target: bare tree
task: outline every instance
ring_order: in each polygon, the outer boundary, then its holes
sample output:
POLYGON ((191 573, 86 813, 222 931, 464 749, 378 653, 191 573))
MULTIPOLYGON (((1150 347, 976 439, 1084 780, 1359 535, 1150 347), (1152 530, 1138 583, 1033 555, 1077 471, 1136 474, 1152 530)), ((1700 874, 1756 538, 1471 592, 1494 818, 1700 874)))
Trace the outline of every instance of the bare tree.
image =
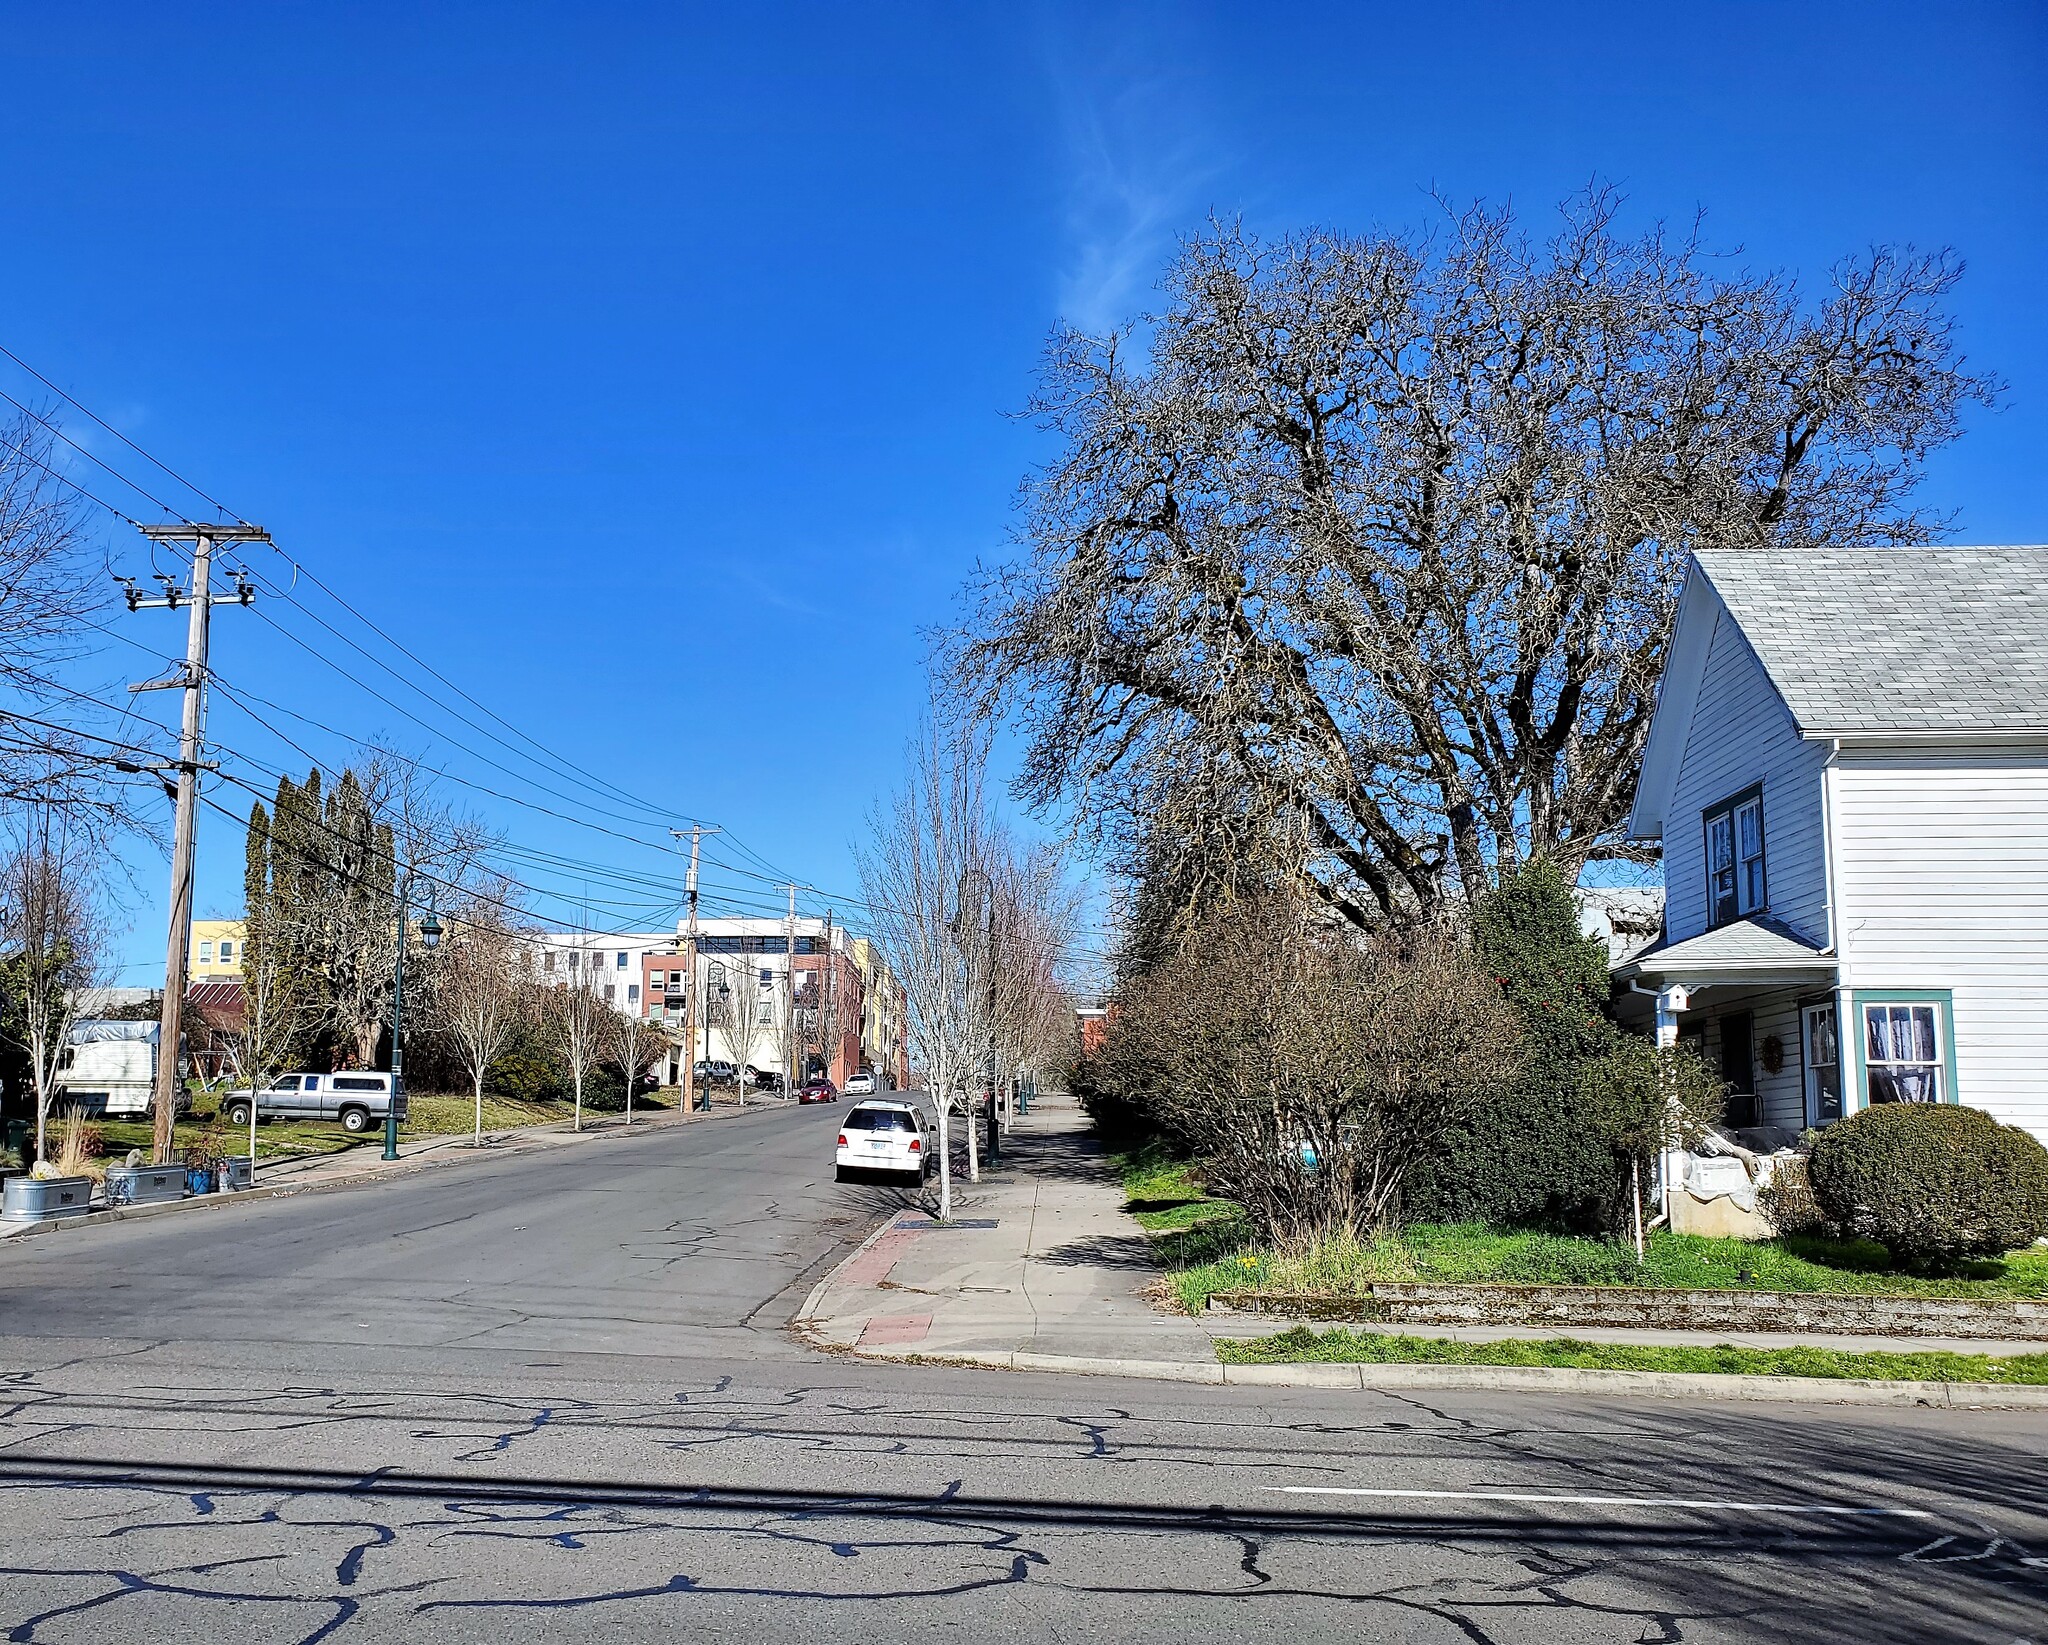
POLYGON ((73 1025, 96 979, 105 932, 92 875, 96 843, 70 808, 56 804, 31 805, 21 816, 0 872, 0 973, 8 996, 0 1010, 0 1024, 26 1057, 35 1106, 35 1136, 38 1159, 46 1150, 48 1117, 73 1025))
POLYGON ((1080 928, 1083 901, 1077 889, 1066 881, 1059 854, 1046 848, 1023 849, 1005 832, 992 845, 995 922, 991 950, 991 1036, 996 1047, 997 1081, 996 1096, 1005 1117, 1014 1111, 1018 1078, 1023 1074, 1044 1075, 1065 1065, 1072 1022, 1072 996, 1061 977, 1080 928))
POLYGON ((1382 1230, 1396 1222, 1404 1180, 1435 1149, 1450 1126, 1488 1101, 1518 1068, 1518 1023, 1497 986, 1455 936, 1439 928, 1380 934, 1371 940, 1283 898, 1212 920, 1168 963, 1128 986, 1092 1074, 1152 1115, 1205 1161, 1212 1180, 1269 1237, 1291 1244, 1382 1230))
POLYGON ((92 541, 84 499, 57 476, 62 467, 53 422, 24 411, 0 426, 0 692, 15 705, 0 704, 0 806, 62 807, 125 827, 136 825, 115 762, 133 766, 148 755, 141 747, 90 735, 87 726, 99 715, 53 677, 86 651, 91 621, 110 602, 104 553, 92 541))
POLYGON ((241 1024, 224 1036, 225 1049, 236 1077, 247 1085, 251 1094, 248 1117, 251 1170, 255 1171, 259 1094, 275 1075, 280 1074, 323 1021, 322 1004, 293 965, 291 944, 279 937, 280 918, 274 878, 279 866, 272 845, 272 819, 259 802, 252 809, 245 849, 244 925, 241 947, 241 1024))
POLYGON ((1225 224, 1188 243, 1168 273, 1141 365, 1126 333, 1055 335, 1035 408, 1065 449, 1027 488, 1026 559, 983 575, 956 653, 960 682, 987 713, 1016 709, 1032 741, 1019 791, 1034 804, 1064 803, 1125 860, 1210 850, 1220 833, 1268 862, 1257 882, 1293 881, 1359 927, 1428 920, 1447 899, 1476 897, 1502 868, 1543 856, 1574 877, 1585 862, 1634 854, 1622 833, 1664 656, 1679 561, 1693 546, 1929 541, 1947 522, 1909 504, 1929 452, 1958 436, 1962 407, 1996 397, 1997 380, 1965 367, 1946 302, 1962 270, 1954 253, 1880 249, 1838 265, 1817 304, 1779 273, 1750 273, 1708 255, 1695 235, 1617 233, 1615 197, 1599 190, 1566 205, 1558 233, 1534 245, 1505 210, 1448 211, 1437 234, 1301 235, 1269 244, 1225 224))
POLYGON ((738 1069, 739 1101, 745 1103, 753 1056, 758 1046, 773 1041, 777 1047, 778 1066, 784 1065, 780 1051, 782 1024, 773 990, 760 986, 756 966, 733 967, 715 966, 724 985, 714 991, 709 1004, 723 1033, 726 1057, 738 1069), (763 1023, 764 1008, 771 1020, 763 1023))
POLYGON ((890 800, 871 815, 868 839, 855 851, 862 892, 882 944, 896 966, 903 991, 913 1062, 924 1071, 939 1125, 940 1220, 950 1220, 952 1209, 950 1119, 973 1071, 979 1016, 971 985, 974 979, 960 936, 962 887, 981 861, 988 822, 984 750, 976 740, 928 720, 908 749, 904 781, 890 800))
POLYGON ((641 1077, 672 1049, 674 1042, 658 1023, 628 1008, 612 1012, 606 1025, 608 1054, 619 1066, 626 1080, 626 1124, 630 1126, 636 1087, 641 1077))
POLYGON ((613 1005, 600 997, 598 979, 602 966, 602 955, 584 938, 569 954, 571 965, 564 980, 546 991, 545 1007, 571 1076, 574 1095, 574 1130, 582 1129, 585 1082, 606 1054, 612 1038, 613 1005))
POLYGON ((434 958, 434 994, 437 1014, 473 1087, 475 1144, 481 1145, 483 1088, 487 1071, 531 1007, 534 988, 530 975, 530 939, 515 928, 509 916, 509 884, 501 880, 485 884, 444 915, 448 934, 434 958))

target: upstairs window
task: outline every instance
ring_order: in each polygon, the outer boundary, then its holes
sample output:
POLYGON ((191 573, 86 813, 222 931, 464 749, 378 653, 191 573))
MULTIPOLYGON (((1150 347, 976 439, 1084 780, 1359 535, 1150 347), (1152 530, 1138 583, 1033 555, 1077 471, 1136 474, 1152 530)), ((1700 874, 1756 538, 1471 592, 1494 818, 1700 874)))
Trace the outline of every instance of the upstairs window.
POLYGON ((200 964, 211 964, 213 960, 213 942, 209 940, 201 940, 198 945, 198 959, 200 964))
POLYGON ((228 964, 233 962, 235 943, 229 939, 222 939, 219 945, 219 959, 222 964, 228 964))
POLYGON ((1762 911, 1768 906, 1761 789, 1752 789, 1705 812, 1704 817, 1709 923, 1715 926, 1762 911))

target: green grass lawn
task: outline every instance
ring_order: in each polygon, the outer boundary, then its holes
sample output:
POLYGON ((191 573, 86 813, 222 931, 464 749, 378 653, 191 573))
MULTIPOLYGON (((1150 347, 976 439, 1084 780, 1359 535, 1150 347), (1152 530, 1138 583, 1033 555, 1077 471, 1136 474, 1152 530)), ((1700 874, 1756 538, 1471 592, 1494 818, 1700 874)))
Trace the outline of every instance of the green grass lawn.
MULTIPOLYGON (((351 1136, 337 1122, 271 1119, 257 1126, 257 1159, 262 1162, 382 1145, 382 1124, 363 1134, 351 1136)), ((471 1096, 422 1093, 412 1095, 401 1138, 469 1132, 475 1123, 471 1096)), ((241 1155, 247 1148, 248 1128, 217 1124, 217 1093, 196 1092, 189 1115, 180 1118, 174 1128, 175 1156, 205 1136, 215 1136, 227 1153, 241 1155)), ((488 1132, 567 1122, 574 1116, 573 1102, 522 1102, 486 1095, 482 1123, 488 1132)), ((150 1158, 154 1147, 153 1123, 146 1119, 93 1121, 102 1143, 98 1157, 102 1165, 121 1162, 131 1150, 150 1158)), ((635 1115, 672 1111, 677 1104, 674 1091, 659 1091, 635 1098, 635 1115)), ((623 1121, 623 1110, 603 1112, 586 1105, 585 1121, 623 1121)))
POLYGON ((1632 1245, 1523 1231, 1502 1232, 1477 1224, 1415 1225, 1390 1240, 1334 1242, 1311 1252, 1280 1252, 1253 1242, 1231 1202, 1209 1196, 1197 1172, 1152 1146, 1119 1157, 1129 1210, 1148 1232, 1181 1306, 1198 1313, 1217 1292, 1253 1289, 1357 1296, 1379 1281, 1504 1284, 1573 1284, 1997 1298, 2048 1297, 2048 1248, 2033 1247, 1938 1278, 1896 1271, 1884 1247, 1869 1241, 1798 1238, 1751 1242, 1654 1231, 1639 1267, 1632 1245))
POLYGON ((1897 1380, 2048 1385, 2048 1353, 2005 1357, 1941 1352, 1845 1352, 1813 1348, 1757 1349, 1723 1345, 1708 1347, 1595 1344, 1567 1338, 1473 1342, 1336 1329, 1322 1332, 1299 1326, 1276 1336, 1218 1345, 1219 1359, 1228 1364, 1346 1363, 1511 1366, 1897 1380))

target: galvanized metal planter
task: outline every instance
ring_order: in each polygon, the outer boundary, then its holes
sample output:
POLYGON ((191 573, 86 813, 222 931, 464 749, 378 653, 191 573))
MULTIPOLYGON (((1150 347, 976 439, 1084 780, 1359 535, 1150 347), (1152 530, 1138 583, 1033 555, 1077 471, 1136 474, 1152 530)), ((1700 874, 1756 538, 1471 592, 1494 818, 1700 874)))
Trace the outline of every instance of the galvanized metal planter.
POLYGON ((249 1156, 228 1156, 221 1163, 219 1169, 219 1185, 224 1190, 236 1190, 247 1189, 253 1186, 253 1159, 249 1156))
POLYGON ((108 1168, 105 1181, 108 1206, 142 1205, 173 1202, 183 1199, 186 1189, 184 1168, 178 1166, 125 1166, 108 1168))
POLYGON ((93 1182, 90 1177, 35 1178, 20 1176, 8 1178, 4 1186, 4 1198, 0 1198, 0 1220, 31 1223, 84 1216, 89 1208, 93 1182))

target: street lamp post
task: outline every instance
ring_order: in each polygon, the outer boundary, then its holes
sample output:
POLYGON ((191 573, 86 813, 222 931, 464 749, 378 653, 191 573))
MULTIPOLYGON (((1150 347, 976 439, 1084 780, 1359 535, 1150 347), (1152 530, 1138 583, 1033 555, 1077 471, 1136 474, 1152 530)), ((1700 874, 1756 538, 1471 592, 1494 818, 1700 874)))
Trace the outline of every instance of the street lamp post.
MULTIPOLYGON (((403 1028, 402 1021, 403 977, 410 898, 410 875, 401 884, 398 902, 397 954, 395 965, 391 1065, 391 1089, 388 1094, 383 1159, 389 1161, 398 1159, 398 1117, 403 1081, 403 1028)), ((437 947, 441 935, 433 889, 430 884, 421 934, 423 945, 430 951, 437 947)))

